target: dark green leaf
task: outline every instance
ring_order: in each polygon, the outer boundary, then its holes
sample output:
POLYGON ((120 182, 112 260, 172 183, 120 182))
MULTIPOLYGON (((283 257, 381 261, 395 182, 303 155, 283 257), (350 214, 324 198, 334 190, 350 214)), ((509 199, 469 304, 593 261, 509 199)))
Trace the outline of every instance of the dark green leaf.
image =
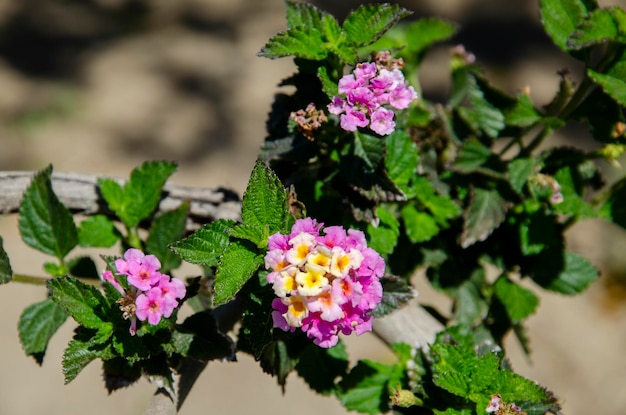
POLYGON ((108 205, 128 228, 135 228, 140 221, 149 217, 157 207, 161 197, 162 188, 169 177, 177 168, 173 162, 160 162, 146 162, 131 172, 130 178, 123 187, 111 179, 100 179, 98 183, 103 196, 108 205))
POLYGON ((167 273, 171 270, 179 267, 181 263, 180 257, 174 252, 168 248, 168 245, 181 239, 185 232, 187 215, 189 208, 189 203, 185 202, 175 209, 157 216, 152 222, 146 244, 146 253, 155 255, 161 263, 161 268, 160 272, 167 273))
POLYGON ((273 332, 272 303, 276 297, 271 287, 267 286, 244 297, 242 317, 242 325, 238 335, 237 350, 249 353, 258 360, 260 359, 264 349, 274 340, 273 332))
POLYGON ((465 248, 477 242, 485 240, 504 221, 507 208, 507 203, 496 190, 489 190, 478 188, 473 188, 471 192, 471 199, 469 205, 464 213, 465 220, 463 233, 461 236, 461 246, 465 248))
POLYGON ((3 241, 1 236, 0 239, 0 284, 4 284, 9 282, 13 279, 13 274, 9 259, 7 254, 3 247, 3 241))
POLYGON ((48 343, 50 339, 67 319, 67 313, 58 305, 48 298, 41 302, 33 304, 25 308, 20 317, 18 325, 19 337, 26 354, 33 357, 40 364, 42 363, 48 343))
POLYGON ((314 391, 319 394, 328 395, 334 392, 336 384, 336 379, 345 375, 349 363, 347 351, 343 343, 339 342, 336 346, 329 348, 321 348, 313 344, 309 344, 302 353, 295 368, 297 372, 314 391))
POLYGON ((244 245, 238 242, 232 242, 226 249, 221 257, 216 274, 214 289, 214 305, 219 306, 231 300, 256 271, 263 262, 263 256, 256 253, 250 250, 244 245))
POLYGON ((567 44, 568 39, 577 27, 594 7, 590 7, 589 1, 581 0, 541 0, 540 5, 541 19, 545 29, 556 45, 564 51, 568 52, 569 48, 567 44))
POLYGON ((481 292, 481 290, 485 283, 485 272, 483 267, 478 267, 471 272, 470 276, 459 285, 449 289, 450 294, 454 302, 454 319, 459 323, 471 327, 477 322, 483 320, 486 315, 488 310, 488 306, 481 292))
POLYGON ((536 161, 531 158, 517 158, 507 163, 507 170, 508 178, 512 188, 517 192, 520 193, 523 187, 536 169, 536 161))
POLYGON ((68 270, 70 275, 83 278, 88 278, 99 279, 100 275, 98 270, 94 261, 91 257, 87 256, 79 256, 70 259, 67 264, 68 270))
POLYGON ((263 162, 258 161, 253 170, 246 190, 242 200, 242 219, 247 228, 246 235, 255 234, 254 243, 259 247, 265 247, 267 243, 267 238, 276 232, 284 232, 289 222, 289 215, 287 207, 287 192, 274 172, 263 162))
POLYGON ((381 303, 376 308, 373 313, 375 317, 381 317, 390 313, 409 301, 415 296, 416 292, 404 279, 394 276, 386 276, 380 280, 383 287, 383 295, 381 303))
POLYGON ((107 360, 103 362, 103 376, 106 388, 109 393, 124 387, 128 387, 138 381, 141 377, 141 367, 138 365, 129 363, 126 359, 121 357, 107 360))
POLYGON ((593 282, 599 277, 598 270, 584 258, 577 254, 566 251, 561 259, 555 255, 549 259, 551 263, 546 262, 544 267, 539 268, 532 277, 534 281, 544 288, 567 295, 572 295, 577 294, 583 291, 593 282))
POLYGON ((514 322, 522 321, 534 313, 539 303, 538 297, 529 290, 515 283, 502 275, 494 284, 494 292, 504 307, 510 319, 514 322))
POLYGON ((387 152, 384 160, 385 166, 391 179, 404 191, 412 178, 415 176, 419 158, 416 145, 408 134, 401 130, 397 130, 386 137, 386 146, 387 152))
POLYGON ((567 41, 567 45, 570 49, 577 50, 607 41, 611 41, 621 43, 626 43, 626 11, 618 7, 606 8, 596 10, 589 14, 578 26, 567 41))
POLYGON ((34 248, 49 255, 54 256, 61 260, 77 245, 78 241, 77 231, 71 213, 59 200, 53 191, 51 183, 52 166, 36 173, 26 191, 20 206, 20 212, 18 222, 18 227, 25 243, 34 248))
POLYGON ((395 24, 401 19, 409 15, 411 12, 396 5, 386 3, 384 4, 377 4, 363 5, 358 8, 348 15, 343 24, 343 29, 346 33, 347 37, 347 41, 357 46, 363 46, 373 43, 377 40, 395 24))
POLYGON ((108 306, 107 301, 99 290, 93 286, 84 283, 72 277, 60 277, 48 281, 51 299, 73 317, 76 322, 87 328, 99 330, 107 330, 112 326, 110 322, 105 321, 104 313, 108 306))
POLYGON ((373 415, 389 411, 388 402, 388 392, 387 388, 392 372, 392 368, 384 364, 367 360, 361 360, 357 364, 350 372, 339 384, 339 389, 337 393, 340 402, 349 410, 356 411, 373 415))
POLYGON ((229 337, 219 332, 212 312, 207 310, 202 312, 197 313, 187 318, 181 325, 177 326, 177 330, 173 334, 173 341, 176 353, 196 359, 205 361, 224 358, 232 360, 234 356, 233 352, 234 346, 229 337))
POLYGON ((105 248, 112 247, 121 237, 113 222, 103 215, 96 215, 91 217, 90 217, 81 222, 78 228, 78 238, 80 246, 85 247, 103 247, 105 248))
POLYGON ((424 242, 429 240, 433 237, 438 234, 440 229, 433 217, 427 213, 419 211, 412 205, 406 205, 401 211, 401 215, 405 225, 406 233, 412 243, 417 243, 424 242))
POLYGON ((235 225, 235 221, 229 220, 221 219, 205 225, 188 237, 180 241, 172 243, 170 247, 173 251, 186 261, 192 263, 209 267, 217 265, 220 257, 229 243, 229 237, 227 231, 235 225))
POLYGON ((453 167, 456 170, 467 173, 475 171, 480 167, 486 163, 493 154, 491 150, 476 139, 469 139, 463 143, 454 162, 453 167))
POLYGON ((260 56, 275 59, 290 56, 311 60, 323 60, 328 54, 328 49, 324 47, 325 42, 321 31, 314 28, 304 28, 298 27, 279 33, 271 38, 258 54, 260 56))
POLYGON ((102 339, 97 336, 83 339, 80 329, 77 334, 69 343, 63 354, 63 359, 62 364, 65 384, 69 383, 92 361, 98 358, 105 360, 113 358, 114 354, 111 350, 110 344, 103 344, 102 339))

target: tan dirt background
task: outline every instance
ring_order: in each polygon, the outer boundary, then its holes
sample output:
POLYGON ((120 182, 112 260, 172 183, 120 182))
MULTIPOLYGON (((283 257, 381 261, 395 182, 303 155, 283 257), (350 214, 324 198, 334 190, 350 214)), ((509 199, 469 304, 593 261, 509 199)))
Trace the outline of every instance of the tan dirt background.
MULTIPOLYGON (((169 159, 180 163, 173 183, 205 187, 226 186, 242 193, 264 135, 264 122, 279 81, 294 71, 290 60, 269 61, 255 56, 268 38, 285 27, 283 0, 161 0, 147 1, 113 0, 66 1, 6 0, 0 2, 0 170, 37 170, 52 162, 56 171, 70 171, 127 177, 131 169, 148 159, 169 159)), ((573 228, 568 241, 571 248, 586 255, 603 271, 602 279, 585 294, 571 298, 544 293, 538 313, 527 322, 533 350, 529 361, 512 338, 509 344, 512 363, 519 372, 553 390, 562 400, 565 415, 626 415, 626 305, 624 293, 626 238, 623 231, 599 222, 587 222, 573 228)), ((0 287, 0 415, 61 414, 139 414, 155 388, 146 381, 108 396, 102 385, 99 363, 91 363, 72 384, 63 385, 60 359, 75 324, 67 322, 53 339, 42 367, 25 357, 18 340, 16 326, 21 309, 46 297, 42 287, 11 284, 0 287)), ((533 99, 540 104, 548 102, 558 83, 556 71, 572 64, 542 34, 535 0, 415 0, 402 3, 420 16, 443 16, 463 25, 457 40, 473 51, 497 84, 512 93, 528 85, 533 99)), ((286 395, 248 356, 240 355, 238 363, 211 362, 193 389, 180 414, 346 414, 335 398, 315 396, 295 375, 288 379, 286 395)), ((0 218, 0 230, 15 273, 42 275, 41 264, 48 259, 20 243, 14 216, 0 218)), ((448 84, 441 69, 447 58, 447 46, 436 49, 423 67, 421 78, 428 99, 443 98, 448 84)), ((347 340, 352 357, 390 360, 391 354, 371 335, 347 340)), ((326 0, 316 3, 341 15, 359 2, 326 0)), ((445 301, 417 279, 424 303, 436 305, 445 301)), ((561 139, 584 143, 584 132, 569 129, 561 139)), ((623 0, 599 2, 626 6, 623 0)))

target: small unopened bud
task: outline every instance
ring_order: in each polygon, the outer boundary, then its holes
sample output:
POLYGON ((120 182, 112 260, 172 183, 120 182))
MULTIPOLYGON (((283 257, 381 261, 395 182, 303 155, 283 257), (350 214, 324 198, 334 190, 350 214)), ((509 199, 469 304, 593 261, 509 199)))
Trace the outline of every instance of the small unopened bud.
POLYGON ((417 397, 414 393, 408 390, 402 389, 397 389, 392 391, 390 398, 392 405, 398 407, 407 408, 413 406, 421 406, 423 403, 423 401, 417 397))

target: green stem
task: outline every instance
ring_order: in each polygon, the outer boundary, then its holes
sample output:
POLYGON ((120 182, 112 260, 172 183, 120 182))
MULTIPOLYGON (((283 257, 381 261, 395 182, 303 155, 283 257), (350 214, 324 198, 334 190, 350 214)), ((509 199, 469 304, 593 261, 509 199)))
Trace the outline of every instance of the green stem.
POLYGON ((136 227, 132 228, 127 228, 128 237, 127 240, 128 244, 131 248, 135 248, 140 250, 144 249, 142 247, 142 243, 138 233, 138 229, 139 228, 136 227))
MULTIPOLYGON (((13 282, 35 285, 44 285, 53 278, 33 276, 29 275, 17 274, 13 274, 12 279, 13 282)), ((96 286, 96 287, 100 286, 101 281, 100 279, 80 277, 72 276, 73 278, 77 279, 86 284, 96 286)))

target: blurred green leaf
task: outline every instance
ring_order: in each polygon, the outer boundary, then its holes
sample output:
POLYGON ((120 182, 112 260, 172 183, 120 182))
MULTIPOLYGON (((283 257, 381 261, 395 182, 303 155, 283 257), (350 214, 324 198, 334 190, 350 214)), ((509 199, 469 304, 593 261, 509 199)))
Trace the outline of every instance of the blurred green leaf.
POLYGON ((569 49, 567 42, 570 36, 587 15, 590 12, 597 8, 596 0, 540 0, 540 6, 541 18, 544 28, 557 46, 568 53, 569 49))
POLYGON ((600 85, 603 90, 623 107, 626 107, 626 53, 625 53, 622 60, 614 66, 605 74, 599 73, 589 69, 588 72, 589 77, 597 84, 600 85))
POLYGON ((176 209, 161 214, 152 221, 146 243, 146 253, 155 255, 159 260, 161 264, 161 268, 160 272, 168 274, 171 270, 179 267, 181 263, 181 259, 174 251, 170 250, 168 245, 181 239, 184 235, 186 227, 186 221, 189 208, 189 202, 184 202, 176 209))
POLYGON ((464 227, 460 242, 462 247, 466 248, 477 242, 485 240, 504 220, 508 205, 507 201, 503 198, 497 190, 490 190, 474 187, 471 191, 471 197, 469 206, 465 209, 464 216, 465 220, 464 227))
POLYGON ((464 142, 460 148, 452 166, 454 169, 466 173, 475 171, 486 163, 493 155, 492 151, 478 140, 473 138, 464 142))
POLYGON ((427 213, 418 210, 412 205, 406 205, 401 211, 401 216, 404 222, 407 236, 412 243, 417 243, 424 242, 429 240, 439 233, 440 228, 434 218, 427 213))
POLYGON ((500 276, 494 284, 494 293, 504 307, 510 319, 514 322, 522 321, 534 313, 539 303, 539 298, 529 290, 512 281, 504 276, 500 276))
POLYGON ((4 284, 9 282, 13 279, 13 274, 9 259, 7 254, 5 250, 4 250, 2 237, 0 235, 0 284, 4 284))
POLYGON ((521 193, 523 187, 534 172, 535 172, 537 164, 535 159, 531 158, 516 158, 507 163, 507 175, 512 188, 518 193, 521 193))
POLYGON ((564 251, 562 258, 552 251, 551 257, 545 259, 540 266, 531 277, 538 284, 546 289, 567 295, 574 295, 582 292, 593 282, 597 279, 599 275, 598 271, 588 260, 577 254, 568 251, 564 251))
POLYGON ((524 93, 520 93, 517 98, 515 106, 505 112, 505 124, 520 127, 528 127, 533 125, 541 120, 542 116, 535 108, 533 103, 528 95, 524 93))
POLYGON ((587 47, 609 41, 626 44, 626 11, 618 7, 611 7, 595 10, 590 13, 585 19, 580 22, 567 41, 567 47, 574 50, 578 50, 587 47))
POLYGON ((388 411, 388 395, 387 386, 392 374, 392 368, 384 364, 368 360, 361 360, 351 370, 348 375, 343 378, 339 384, 337 395, 342 405, 349 410, 375 415, 380 413, 384 413, 388 411))

